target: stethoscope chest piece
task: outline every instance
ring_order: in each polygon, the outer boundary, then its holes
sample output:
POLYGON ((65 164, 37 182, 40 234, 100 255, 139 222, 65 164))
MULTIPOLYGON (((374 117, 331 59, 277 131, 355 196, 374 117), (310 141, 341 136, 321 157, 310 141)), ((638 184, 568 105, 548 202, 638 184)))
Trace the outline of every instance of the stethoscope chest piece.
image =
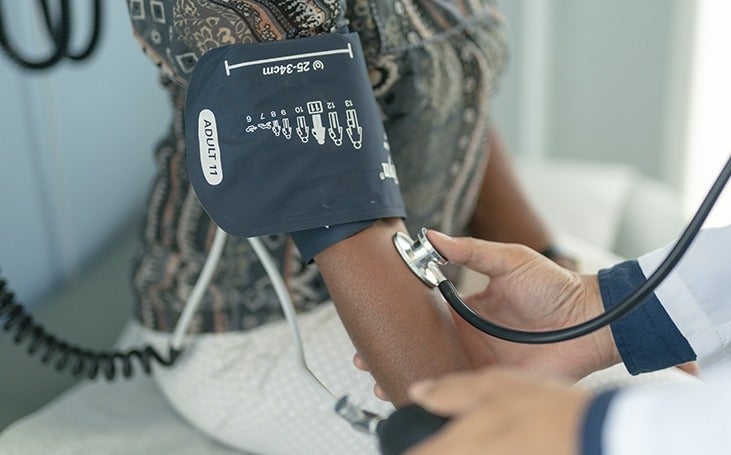
POLYGON ((448 261, 441 256, 433 247, 426 236, 427 228, 422 228, 416 241, 412 239, 406 234, 399 232, 394 235, 393 240, 394 244, 400 255, 411 271, 430 287, 437 287, 444 277, 437 266, 446 265, 448 261))

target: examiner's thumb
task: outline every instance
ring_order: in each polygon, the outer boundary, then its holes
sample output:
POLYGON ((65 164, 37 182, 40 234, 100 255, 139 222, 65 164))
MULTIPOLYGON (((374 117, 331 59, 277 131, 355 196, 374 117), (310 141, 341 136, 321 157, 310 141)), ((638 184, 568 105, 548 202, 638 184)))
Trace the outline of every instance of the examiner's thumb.
POLYGON ((468 237, 452 237, 438 231, 428 230, 427 237, 437 251, 451 263, 464 266, 480 273, 489 275, 500 274, 505 271, 505 262, 499 253, 500 245, 495 243, 476 239, 468 237))
POLYGON ((440 254, 451 262, 457 263, 458 259, 462 258, 466 254, 470 252, 465 249, 466 245, 460 242, 460 239, 452 237, 439 231, 431 230, 427 230, 427 237, 428 239, 440 254))
POLYGON ((481 272, 482 267, 478 267, 478 263, 482 262, 480 257, 483 253, 479 240, 467 237, 453 237, 438 231, 434 231, 430 229, 426 234, 427 237, 436 250, 452 264, 463 265, 481 272))

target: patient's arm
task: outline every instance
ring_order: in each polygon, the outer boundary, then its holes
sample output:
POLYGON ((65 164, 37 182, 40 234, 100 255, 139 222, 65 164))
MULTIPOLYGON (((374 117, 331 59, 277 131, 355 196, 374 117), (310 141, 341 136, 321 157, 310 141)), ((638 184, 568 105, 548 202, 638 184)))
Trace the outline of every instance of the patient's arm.
POLYGON ((409 384, 421 379, 435 377, 443 373, 467 368, 468 364, 457 339, 452 319, 438 292, 425 286, 406 266, 393 246, 392 237, 397 231, 408 232, 400 219, 384 219, 376 222, 361 232, 331 246, 315 256, 315 260, 325 280, 337 310, 356 348, 369 366, 375 379, 397 406, 407 403, 406 391, 409 384))
MULTIPOLYGON (((538 251, 542 252, 554 246, 554 240, 549 232, 527 200, 513 171, 509 154, 496 129, 491 127, 488 145, 490 154, 478 200, 469 225, 471 236, 493 241, 524 244, 538 251)), ((574 258, 562 254, 555 250, 549 257, 563 267, 575 270, 577 265, 574 258)))
POLYGON ((478 201, 469 225, 472 236, 493 241, 523 244, 541 252, 551 245, 553 241, 548 231, 531 206, 522 191, 512 168, 508 152, 496 129, 491 126, 488 145, 490 153, 478 201))

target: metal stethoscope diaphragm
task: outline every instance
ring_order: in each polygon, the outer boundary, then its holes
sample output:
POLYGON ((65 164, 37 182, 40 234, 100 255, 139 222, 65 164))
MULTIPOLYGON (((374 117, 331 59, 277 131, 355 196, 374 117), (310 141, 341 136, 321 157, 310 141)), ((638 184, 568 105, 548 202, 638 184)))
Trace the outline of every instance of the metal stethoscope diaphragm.
POLYGON ((429 241, 426 235, 427 229, 423 227, 418 234, 417 240, 413 240, 406 234, 399 232, 394 235, 393 242, 400 255, 412 272, 426 284, 431 287, 436 287, 446 278, 439 267, 447 264, 448 262, 433 246, 429 241))

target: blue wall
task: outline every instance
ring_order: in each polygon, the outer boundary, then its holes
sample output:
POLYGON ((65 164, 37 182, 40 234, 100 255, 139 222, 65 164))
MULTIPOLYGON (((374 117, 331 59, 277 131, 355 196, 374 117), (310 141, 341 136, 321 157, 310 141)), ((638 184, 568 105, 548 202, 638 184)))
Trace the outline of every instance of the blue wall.
POLYGON ((696 3, 678 0, 497 0, 507 18, 511 58, 500 84, 493 111, 496 123, 504 134, 507 145, 517 154, 551 158, 587 160, 628 164, 645 174, 659 179, 679 189, 683 179, 684 147, 679 139, 688 127, 686 110, 682 107, 689 95, 688 79, 693 61, 691 54, 696 3), (537 21, 546 29, 540 56, 526 51, 535 48, 536 31, 528 28, 537 21), (526 62, 541 58, 546 64, 538 72, 530 73, 526 62), (536 120, 527 107, 539 108, 539 125, 530 124, 536 120), (541 133, 538 138, 525 139, 536 131, 541 133), (537 145, 539 150, 523 149, 527 145, 537 145))
MULTIPOLYGON (((169 125, 169 107, 165 93, 158 84, 156 70, 140 50, 132 36, 125 2, 106 2, 105 27, 100 47, 92 61, 81 65, 65 64, 41 75, 19 71, 4 55, 0 55, 0 134, 2 140, 0 174, 0 272, 23 302, 32 303, 58 283, 75 275, 87 260, 111 242, 120 231, 140 221, 154 168, 153 145, 169 125)), ((12 35, 29 52, 41 53, 45 47, 32 2, 8 2, 6 13, 12 35)), ((89 15, 81 10, 74 21, 79 29, 76 41, 88 31, 89 15)), ((76 9, 86 9, 87 2, 71 2, 76 9)))

